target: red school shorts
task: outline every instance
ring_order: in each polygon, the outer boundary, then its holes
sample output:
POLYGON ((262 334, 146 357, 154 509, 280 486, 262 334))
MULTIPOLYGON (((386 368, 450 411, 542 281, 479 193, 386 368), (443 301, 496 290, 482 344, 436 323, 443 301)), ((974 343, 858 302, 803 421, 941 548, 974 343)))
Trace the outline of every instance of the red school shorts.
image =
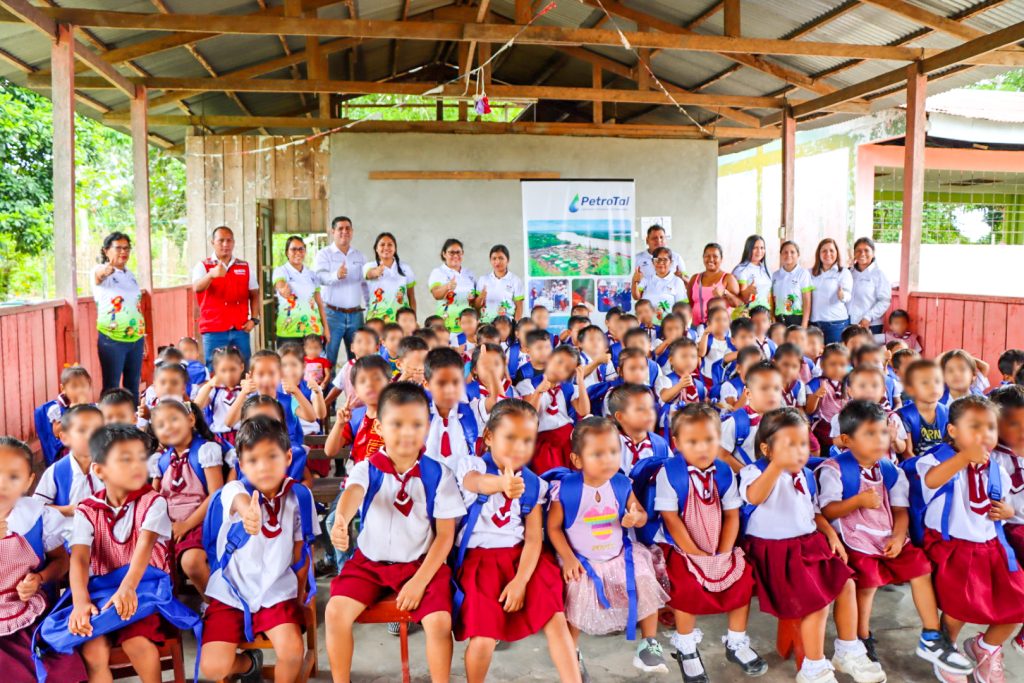
MULTIPOLYGON (((358 548, 353 557, 345 563, 340 573, 331 581, 331 596, 347 597, 367 606, 374 604, 390 593, 398 593, 404 585, 416 572, 422 564, 422 558, 412 562, 396 563, 377 562, 367 559, 358 548)), ((443 611, 450 613, 452 608, 451 571, 447 564, 442 564, 428 584, 418 607, 410 612, 416 622, 431 613, 443 611)))
MULTIPOLYGON (((247 642, 244 630, 244 612, 212 598, 204 615, 202 640, 204 644, 208 642, 218 642, 241 643, 247 642)), ((305 621, 302 609, 297 598, 292 598, 252 612, 253 630, 254 635, 264 633, 282 624, 295 624, 303 628, 305 621)))

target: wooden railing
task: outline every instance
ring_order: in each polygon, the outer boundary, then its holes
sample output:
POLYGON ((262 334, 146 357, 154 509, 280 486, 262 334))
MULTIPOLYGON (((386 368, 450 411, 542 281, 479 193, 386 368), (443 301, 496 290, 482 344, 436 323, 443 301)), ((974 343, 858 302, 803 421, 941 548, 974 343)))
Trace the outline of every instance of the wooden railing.
MULTIPOLYGON (((78 299, 78 345, 74 346, 73 321, 70 307, 62 300, 0 309, 0 433, 17 437, 32 443, 36 441, 32 415, 36 407, 55 397, 58 391, 60 373, 66 364, 79 363, 90 372, 97 395, 101 387, 100 367, 96 347, 96 305, 91 297, 78 299)), ((178 341, 182 336, 195 334, 195 298, 190 286, 154 290, 151 304, 147 305, 146 317, 149 322, 151 349, 178 341)), ((150 353, 147 370, 152 368, 150 353)), ((150 375, 144 369, 144 379, 150 375)))

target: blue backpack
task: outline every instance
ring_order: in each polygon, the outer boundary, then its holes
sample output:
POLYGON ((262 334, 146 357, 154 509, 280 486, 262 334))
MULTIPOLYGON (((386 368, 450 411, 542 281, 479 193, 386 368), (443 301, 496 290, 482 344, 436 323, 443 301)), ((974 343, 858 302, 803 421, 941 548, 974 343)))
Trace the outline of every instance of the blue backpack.
POLYGON ((66 506, 70 504, 70 497, 73 480, 73 472, 71 464, 72 458, 69 454, 53 464, 53 478, 55 489, 53 504, 59 506, 66 506))
POLYGON ((507 364, 510 377, 515 377, 518 373, 520 365, 520 359, 522 355, 520 343, 510 344, 507 351, 507 364))
POLYGON ((63 444, 53 431, 53 426, 47 414, 52 406, 59 405, 58 401, 54 399, 39 406, 34 410, 33 415, 34 426, 46 464, 50 465, 60 457, 65 448, 63 444))
MULTIPOLYGON (((846 500, 859 494, 861 486, 861 468, 855 457, 850 451, 846 450, 839 453, 832 458, 839 466, 842 489, 842 500, 846 500)), ((884 487, 889 491, 898 482, 898 469, 889 459, 883 459, 878 462, 884 487)))
POLYGON ((616 379, 595 383, 586 388, 591 405, 591 414, 596 415, 603 415, 604 411, 604 401, 607 396, 614 388, 623 384, 622 377, 617 377, 616 379), (597 409, 600 405, 600 410, 597 409))
POLYGON ((201 385, 208 381, 209 375, 206 366, 202 361, 195 360, 185 362, 185 368, 188 375, 190 384, 196 386, 201 385))
POLYGON ((735 375, 722 382, 714 384, 712 388, 710 397, 711 401, 716 403, 722 401, 722 387, 728 384, 735 388, 737 397, 741 396, 745 388, 745 384, 742 378, 738 375, 735 375))
MULTIPOLYGON (((740 534, 744 535, 751 516, 758 506, 750 503, 744 503, 740 509, 740 534)), ((803 471, 808 487, 808 493, 812 500, 817 496, 817 483, 811 466, 804 466, 803 471)), ((767 468, 769 464, 769 460, 762 458, 753 463, 763 473, 767 468)))
MULTIPOLYGON (((577 415, 572 403, 572 399, 575 388, 573 382, 562 382, 560 386, 567 409, 569 417, 575 422, 577 415)), ((535 374, 530 379, 531 383, 535 388, 544 381, 543 374, 535 374)), ((475 426, 475 417, 472 416, 471 411, 468 411, 473 418, 475 426)), ((460 420, 462 419, 460 411, 460 420)))
MULTIPOLYGON (((742 446, 750 434, 751 422, 749 413, 744 409, 741 409, 728 413, 721 418, 723 423, 730 418, 733 419, 735 427, 734 437, 735 441, 733 453, 744 465, 749 465, 753 463, 742 449, 742 446)), ((761 461, 760 457, 754 460, 761 461)))
MULTIPOLYGON (((251 537, 245 530, 241 521, 231 524, 227 532, 224 553, 218 556, 217 549, 219 531, 224 519, 223 488, 218 490, 212 495, 202 527, 203 541, 211 574, 227 567, 234 553, 248 542, 251 537)), ((296 480, 291 487, 291 491, 295 493, 299 509, 302 544, 302 552, 298 561, 290 567, 296 574, 308 561, 306 605, 317 592, 312 559, 312 548, 317 538, 317 520, 315 516, 314 500, 311 491, 296 480)), ((244 631, 247 642, 253 642, 252 616, 250 607, 226 573, 221 574, 234 596, 241 604, 244 616, 244 631)), ((254 489, 245 479, 239 479, 250 496, 254 489)))
MULTIPOLYGON (((925 502, 923 496, 923 485, 916 471, 916 463, 926 454, 931 454, 940 464, 957 454, 951 445, 943 443, 929 450, 924 454, 907 460, 901 465, 910 480, 910 518, 911 538, 918 545, 922 544, 925 528, 924 519, 927 508, 941 498, 943 499, 940 521, 941 538, 945 541, 950 540, 949 529, 951 512, 956 479, 962 476, 959 472, 939 488, 930 501, 925 502)), ((995 459, 990 458, 988 464, 988 497, 994 501, 1004 500, 1001 469, 995 459)), ((1013 573, 1019 569, 1014 549, 1009 544, 1005 533, 1004 524, 1001 520, 993 521, 996 535, 1007 556, 1008 569, 1013 573)))
MULTIPOLYGON (((202 484, 204 489, 208 489, 205 471, 199 460, 199 449, 208 442, 200 437, 194 437, 190 445, 188 455, 188 461, 190 466, 202 484)), ((171 449, 165 449, 162 453, 158 461, 158 466, 162 477, 170 466, 171 458, 171 449)))
MULTIPOLYGON (((443 472, 441 464, 427 456, 421 456, 418 462, 420 470, 420 475, 426 494, 427 516, 433 520, 434 512, 434 505, 436 494, 443 472)), ((374 498, 379 491, 384 479, 385 473, 368 461, 368 486, 363 499, 360 511, 360 517, 365 525, 367 513, 374 498)))
MULTIPOLYGON (((544 473, 543 478, 550 482, 555 480, 560 481, 559 500, 564 512, 563 528, 570 528, 578 516, 583 490, 583 477, 582 473, 563 468, 556 468, 544 473)), ((631 540, 627 529, 622 528, 623 551, 626 569, 626 585, 629 603, 626 631, 627 640, 636 640, 637 606, 637 593, 631 540)), ((632 484, 627 476, 619 472, 610 480, 618 506, 619 520, 627 511, 628 498, 632 492, 632 484)), ((603 582, 587 559, 574 551, 574 553, 593 583, 598 600, 603 608, 608 609, 610 604, 605 592, 603 582)))
MULTIPOLYGON (((648 432, 646 437, 650 440, 653 453, 650 457, 639 460, 635 465, 638 465, 645 460, 651 460, 658 459, 663 460, 669 456, 670 452, 668 440, 655 432, 648 432)), ((630 472, 622 472, 631 478, 630 472)))
MULTIPOLYGON (((922 455, 918 451, 921 443, 922 419, 919 410, 915 404, 910 403, 903 406, 897 411, 912 442, 912 447, 915 455, 922 455)), ((940 403, 936 405, 935 423, 943 437, 945 434, 948 422, 948 408, 940 403)))
MULTIPOLYGON (((463 537, 454 552, 453 567, 456 571, 462 566, 467 552, 472 534, 478 521, 483 507, 490 497, 488 494, 478 494, 476 500, 468 507, 466 515, 462 517, 458 525, 457 536, 460 531, 463 537)), ((519 500, 521 517, 525 520, 535 507, 539 499, 540 491, 540 476, 525 468, 521 470, 525 489, 519 500)), ((453 614, 457 619, 466 594, 456 581, 453 574, 453 614)), ((486 452, 482 457, 488 475, 498 475, 499 471, 490 453, 486 452)))

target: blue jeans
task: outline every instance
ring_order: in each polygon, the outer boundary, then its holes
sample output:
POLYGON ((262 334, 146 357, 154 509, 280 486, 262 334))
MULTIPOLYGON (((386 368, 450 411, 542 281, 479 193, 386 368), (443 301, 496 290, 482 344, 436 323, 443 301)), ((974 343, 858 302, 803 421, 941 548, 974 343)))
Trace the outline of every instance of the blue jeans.
POLYGON ((217 349, 233 345, 239 349, 247 366, 251 354, 249 333, 241 330, 233 329, 221 332, 209 332, 201 334, 207 368, 212 372, 212 360, 213 354, 217 349))
POLYGON ((330 332, 330 340, 326 349, 326 357, 332 364, 337 365, 341 342, 344 340, 347 355, 351 355, 351 345, 353 341, 355 332, 363 325, 363 312, 345 313, 326 308, 326 324, 330 332))
POLYGON ((812 321, 811 325, 818 328, 823 332, 825 344, 838 343, 841 341, 841 334, 850 324, 850 319, 836 321, 812 321))
POLYGON ((98 333, 97 348, 102 377, 102 390, 122 386, 122 376, 123 386, 133 394, 136 404, 139 400, 139 389, 145 340, 141 338, 134 342, 122 342, 114 340, 102 333, 98 333))

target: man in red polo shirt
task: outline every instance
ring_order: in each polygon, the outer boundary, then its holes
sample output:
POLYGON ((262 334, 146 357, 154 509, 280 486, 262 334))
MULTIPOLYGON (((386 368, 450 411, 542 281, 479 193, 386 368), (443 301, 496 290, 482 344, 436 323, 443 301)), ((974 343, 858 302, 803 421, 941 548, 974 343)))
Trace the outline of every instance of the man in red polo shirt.
POLYGON ((213 255, 196 265, 193 270, 192 279, 200 310, 199 328, 202 335, 206 364, 210 366, 213 353, 216 349, 231 345, 238 347, 247 364, 251 353, 249 333, 260 321, 258 316, 260 297, 255 269, 246 262, 233 257, 235 242, 232 230, 224 225, 213 230, 212 237, 213 255))

